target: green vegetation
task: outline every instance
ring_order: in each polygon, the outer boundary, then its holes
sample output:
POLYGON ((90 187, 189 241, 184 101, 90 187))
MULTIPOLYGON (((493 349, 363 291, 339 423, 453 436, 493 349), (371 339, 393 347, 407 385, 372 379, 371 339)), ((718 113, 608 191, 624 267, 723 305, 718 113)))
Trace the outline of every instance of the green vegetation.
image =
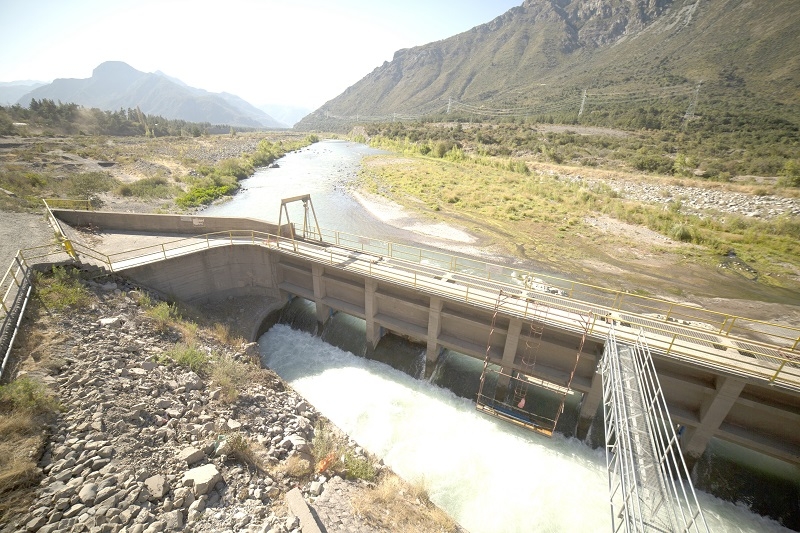
POLYGON ((89 198, 99 193, 111 191, 118 183, 115 179, 108 174, 103 172, 90 172, 86 173, 76 174, 69 176, 66 190, 67 194, 70 198, 89 198))
POLYGON ((211 380, 216 386, 220 387, 223 400, 229 403, 233 402, 238 398, 239 390, 245 386, 250 380, 250 376, 256 369, 254 366, 245 364, 228 357, 219 356, 214 358, 210 373, 211 380))
POLYGON ((50 273, 36 273, 34 283, 37 297, 47 310, 60 311, 68 308, 77 309, 87 308, 90 304, 92 297, 80 280, 78 271, 71 268, 53 266, 50 273))
POLYGON ((169 364, 171 362, 179 366, 192 371, 198 374, 205 374, 210 362, 209 356, 194 343, 190 343, 178 342, 171 349, 163 353, 158 362, 169 364))
POLYGON ((122 184, 118 186, 116 191, 120 196, 127 197, 134 197, 146 199, 158 198, 163 199, 171 198, 177 195, 180 191, 180 189, 172 185, 163 177, 149 177, 127 184, 122 184))
POLYGON ((59 404, 47 387, 40 382, 25 376, 24 376, 8 384, 0 386, 0 405, 4 411, 24 411, 33 414, 49 413, 58 411, 60 408, 59 404))
MULTIPOLYGON (((28 107, 17 104, 6 107, 0 106, 0 135, 27 135, 34 131, 41 131, 47 135, 101 135, 128 136, 145 135, 149 137, 179 136, 184 135, 196 137, 201 135, 229 133, 230 127, 226 125, 213 125, 207 122, 199 123, 169 119, 155 115, 146 115, 135 109, 122 109, 115 111, 104 111, 96 108, 86 109, 72 103, 55 102, 49 99, 32 99, 28 107), (15 122, 27 125, 22 127, 13 126, 15 122)), ((249 131, 253 128, 239 128, 239 131, 249 131)))
POLYGON ((315 426, 314 437, 312 444, 312 454, 316 462, 316 471, 321 472, 330 472, 341 475, 349 479, 363 479, 372 482, 376 477, 377 473, 369 457, 355 454, 347 445, 344 437, 332 425, 324 421, 319 421, 315 426))
POLYGON ((167 331, 170 327, 174 327, 181 318, 181 315, 176 306, 163 301, 153 305, 148 296, 143 299, 139 303, 147 308, 145 314, 152 319, 157 330, 163 332, 167 331))
MULTIPOLYGON (((484 156, 469 156, 452 161, 445 152, 445 158, 425 156, 408 157, 399 164, 382 165, 380 157, 374 159, 361 173, 362 185, 371 192, 383 194, 400 203, 418 209, 417 199, 434 212, 447 212, 485 232, 496 233, 506 243, 521 243, 550 261, 580 258, 578 247, 564 247, 558 233, 569 230, 574 234, 588 231, 584 219, 589 216, 606 215, 628 223, 649 228, 676 241, 701 245, 709 262, 734 247, 739 255, 756 269, 767 274, 780 274, 786 265, 797 264, 800 257, 800 219, 786 216, 770 220, 733 215, 705 217, 681 213, 679 200, 671 202, 670 208, 625 200, 607 185, 537 173, 526 174, 510 171, 505 164, 487 165, 484 156)), ((403 152, 407 156, 414 151, 406 147, 403 152)))
POLYGON ((485 162, 487 157, 493 166, 502 166, 504 157, 507 165, 517 165, 516 170, 524 172, 523 161, 542 162, 644 172, 652 174, 697 177, 707 180, 729 181, 739 175, 784 176, 781 185, 795 187, 800 186, 800 164, 798 160, 797 126, 784 121, 763 125, 769 132, 743 135, 742 130, 704 126, 673 130, 592 130, 588 133, 579 134, 581 126, 552 128, 529 118, 507 122, 463 124, 459 122, 438 123, 432 122, 373 124, 364 127, 373 146, 409 155, 429 155, 454 161, 462 159, 465 154, 478 163, 485 162))
POLYGON ((26 511, 31 501, 41 475, 36 463, 45 443, 45 433, 42 429, 53 414, 62 408, 44 384, 25 376, 0 387, 0 522, 6 522, 6 518, 26 511))
POLYGON ((176 198, 176 204, 183 208, 191 208, 209 204, 215 200, 235 193, 239 188, 239 181, 248 177, 254 172, 255 168, 269 165, 290 151, 296 150, 318 141, 317 136, 309 135, 303 141, 285 142, 281 141, 274 143, 263 139, 254 153, 238 158, 224 160, 215 166, 201 166, 197 168, 199 176, 187 178, 189 190, 176 198))

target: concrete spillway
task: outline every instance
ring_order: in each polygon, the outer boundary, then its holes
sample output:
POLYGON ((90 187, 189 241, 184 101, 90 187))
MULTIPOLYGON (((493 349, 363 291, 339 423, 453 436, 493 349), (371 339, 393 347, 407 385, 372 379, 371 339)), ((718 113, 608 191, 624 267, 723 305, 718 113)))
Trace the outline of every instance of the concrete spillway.
POLYGON ((727 440, 798 465, 800 457, 800 371, 792 362, 794 349, 774 348, 788 357, 769 360, 742 354, 741 344, 758 348, 762 343, 684 326, 670 317, 671 309, 658 318, 655 313, 641 314, 603 303, 581 299, 563 289, 507 284, 500 280, 502 267, 486 266, 488 276, 481 277, 457 268, 458 258, 433 255, 423 261, 424 251, 390 244, 379 252, 373 239, 355 238, 349 241, 337 233, 323 239, 290 240, 285 229, 259 221, 161 215, 129 215, 61 210, 54 213, 68 224, 92 224, 106 230, 130 227, 149 234, 171 233, 170 243, 123 254, 102 254, 99 261, 139 282, 188 301, 256 295, 281 303, 296 295, 315 302, 318 322, 325 323, 334 312, 343 312, 366 320, 366 344, 374 346, 387 330, 426 344, 428 361, 433 363, 443 347, 484 360, 498 287, 506 286, 520 294, 500 311, 495 340, 488 348, 490 362, 504 368, 523 370, 520 363, 524 351, 519 334, 528 319, 532 301, 546 301, 549 311, 535 377, 556 384, 563 384, 573 368, 578 340, 586 316, 592 321, 570 387, 584 396, 577 436, 583 436, 601 401, 601 380, 596 371, 610 324, 617 323, 617 336, 623 341, 647 328, 655 364, 673 420, 685 428, 681 444, 690 457, 699 457, 712 437, 727 440), (228 226, 235 230, 177 241, 175 233, 217 232, 228 226))

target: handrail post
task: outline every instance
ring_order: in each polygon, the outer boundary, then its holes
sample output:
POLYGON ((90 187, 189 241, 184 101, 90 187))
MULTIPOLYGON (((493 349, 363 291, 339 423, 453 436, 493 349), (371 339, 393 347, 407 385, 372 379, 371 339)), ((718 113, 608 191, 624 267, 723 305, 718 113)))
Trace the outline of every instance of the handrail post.
POLYGON ((780 373, 785 365, 787 360, 785 359, 784 359, 775 373, 769 381, 771 383, 773 383, 780 373))
POLYGON ((665 322, 668 322, 670 318, 670 316, 672 312, 674 307, 674 303, 672 304, 671 304, 665 318, 665 322))
POLYGON ((210 242, 209 235, 208 233, 205 235, 206 237, 207 248, 210 248, 210 242))
POLYGON ((666 352, 667 356, 671 351, 671 349, 676 339, 677 335, 678 334, 674 334, 668 347, 666 352))
POLYGON ((733 316, 730 325, 727 332, 725 332, 725 336, 729 336, 738 316, 733 316))
POLYGON ((162 251, 165 261, 167 258, 166 250, 164 244, 161 244, 162 251))

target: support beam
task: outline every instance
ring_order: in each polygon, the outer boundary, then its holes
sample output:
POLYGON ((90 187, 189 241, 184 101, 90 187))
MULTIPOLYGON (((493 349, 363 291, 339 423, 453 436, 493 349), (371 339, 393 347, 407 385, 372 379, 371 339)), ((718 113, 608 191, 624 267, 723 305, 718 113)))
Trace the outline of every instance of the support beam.
MULTIPOLYGON (((443 306, 443 302, 441 298, 437 296, 430 296, 430 302, 426 357, 427 362, 435 363, 438 358, 440 350, 440 346, 438 342, 439 335, 441 331, 441 314, 443 306)), ((429 366, 433 369, 433 364, 429 366)))
POLYGON ((576 436, 580 440, 584 440, 588 434, 590 427, 599 407, 602 397, 602 377, 600 373, 596 372, 592 378, 590 390, 584 394, 582 401, 576 436))
POLYGON ((497 389, 504 389, 508 387, 510 379, 509 376, 512 370, 516 358, 522 326, 521 319, 511 317, 509 324, 502 359, 502 372, 498 377, 497 389))
POLYGON ((716 381, 716 392, 706 398, 700 408, 698 415, 700 422, 697 427, 685 429, 680 442, 681 449, 686 458, 690 471, 698 458, 702 455, 709 441, 722 424, 744 387, 745 381, 738 378, 726 376, 719 376, 716 381))
POLYGON ((313 289, 316 308, 316 315, 319 328, 318 331, 320 331, 328 319, 332 314, 331 308, 322 302, 326 295, 323 276, 324 272, 324 265, 312 264, 312 273, 313 289))
POLYGON ((380 340, 382 331, 380 326, 376 323, 374 319, 377 309, 376 294, 378 283, 375 279, 365 278, 365 303, 364 307, 365 313, 367 350, 374 350, 380 340))

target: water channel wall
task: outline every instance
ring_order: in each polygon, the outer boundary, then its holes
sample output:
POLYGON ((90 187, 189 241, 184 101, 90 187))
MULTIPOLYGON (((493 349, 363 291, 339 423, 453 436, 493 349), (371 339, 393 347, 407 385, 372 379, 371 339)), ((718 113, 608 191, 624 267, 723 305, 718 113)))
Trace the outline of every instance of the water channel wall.
MULTIPOLYGON (((366 320, 367 343, 374 347, 387 330, 427 344, 428 359, 433 362, 444 347, 481 360, 485 359, 493 311, 383 279, 377 279, 330 264, 261 245, 238 245, 213 248, 123 270, 123 275, 178 299, 193 302, 235 297, 263 297, 271 309, 294 297, 303 297, 316 303, 318 321, 324 324, 333 312, 343 312, 366 320)), ((673 422, 684 427, 680 446, 691 462, 700 456, 711 438, 720 438, 800 466, 800 394, 685 360, 677 360, 654 353, 654 361, 673 422)), ((255 220, 209 217, 181 217, 173 215, 141 215, 59 211, 55 215, 69 224, 161 233, 201 233, 226 229, 250 229, 275 233, 278 226, 255 220)), ((596 371, 606 339, 588 337, 582 347, 571 388, 584 394, 577 436, 584 438, 602 400, 601 377, 596 371)), ((535 377, 563 385, 574 366, 581 335, 547 326, 537 353, 535 377)), ((490 360, 507 370, 525 368, 519 365, 527 347, 525 339, 529 325, 517 318, 500 314, 496 319, 489 349, 490 360)))

